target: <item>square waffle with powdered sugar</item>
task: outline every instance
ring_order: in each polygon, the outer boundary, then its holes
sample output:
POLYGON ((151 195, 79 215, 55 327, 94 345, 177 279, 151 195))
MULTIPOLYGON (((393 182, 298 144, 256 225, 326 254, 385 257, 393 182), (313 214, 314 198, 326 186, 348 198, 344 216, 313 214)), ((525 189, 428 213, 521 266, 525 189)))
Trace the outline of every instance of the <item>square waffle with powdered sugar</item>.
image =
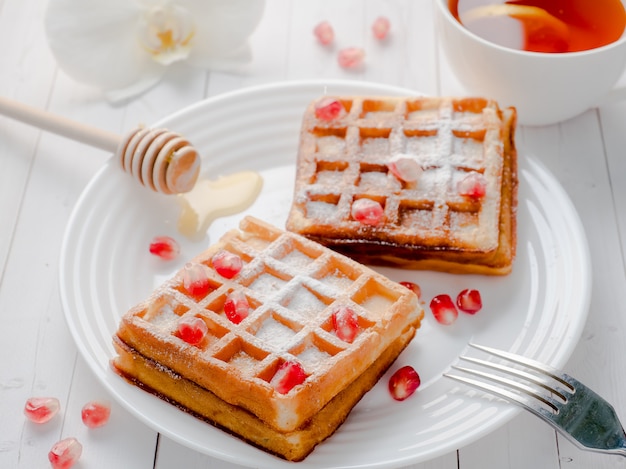
POLYGON ((287 223, 287 229, 319 242, 363 263, 389 265, 407 268, 440 270, 457 273, 505 274, 511 272, 516 246, 517 161, 514 138, 516 118, 515 108, 500 109, 495 101, 480 98, 420 97, 322 97, 311 103, 305 112, 301 130, 294 197, 287 223))
POLYGON ((115 370, 132 382, 195 414, 257 446, 291 460, 301 460, 321 441, 334 432, 365 392, 371 388, 409 342, 419 327, 423 312, 413 292, 358 263, 299 235, 284 231, 251 217, 245 217, 238 228, 229 232, 156 290, 147 300, 132 308, 123 317, 113 341, 118 354, 112 363, 115 370), (188 341, 180 325, 189 319, 198 319, 205 325, 201 340, 188 341), (339 331, 334 322, 339 311, 350 311, 355 321, 352 335, 339 331), (295 364, 301 373, 287 386, 277 386, 275 382, 285 364, 295 364), (235 270, 223 271, 217 260, 224 252, 242 262, 235 270), (205 276, 203 289, 195 288, 188 280, 189 272, 199 266, 205 276), (233 297, 245 302, 245 314, 235 317, 227 303, 233 297))

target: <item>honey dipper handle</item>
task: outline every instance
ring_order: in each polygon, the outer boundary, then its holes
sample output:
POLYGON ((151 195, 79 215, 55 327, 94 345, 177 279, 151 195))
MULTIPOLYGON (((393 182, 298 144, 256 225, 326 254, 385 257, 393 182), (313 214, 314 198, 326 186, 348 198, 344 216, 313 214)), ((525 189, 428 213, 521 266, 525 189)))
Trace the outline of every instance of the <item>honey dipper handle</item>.
POLYGON ((20 121, 42 129, 113 153, 116 151, 121 140, 120 136, 114 133, 95 128, 52 113, 35 108, 13 100, 0 96, 0 114, 20 121))

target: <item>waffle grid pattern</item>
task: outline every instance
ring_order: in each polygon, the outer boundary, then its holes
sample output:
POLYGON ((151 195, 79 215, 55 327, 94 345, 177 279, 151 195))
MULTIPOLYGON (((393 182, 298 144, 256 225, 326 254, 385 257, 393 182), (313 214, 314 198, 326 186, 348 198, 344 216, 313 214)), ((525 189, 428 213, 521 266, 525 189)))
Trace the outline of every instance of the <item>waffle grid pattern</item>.
POLYGON ((246 218, 238 231, 229 232, 219 243, 194 260, 209 266, 211 290, 204 298, 191 298, 184 289, 181 273, 158 289, 148 302, 138 306, 125 316, 126 328, 139 330, 149 348, 146 355, 157 354, 164 365, 185 376, 196 375, 194 380, 227 401, 247 408, 269 423, 281 429, 295 428, 305 419, 302 409, 310 416, 368 367, 386 347, 411 324, 415 325, 418 309, 414 295, 406 289, 369 269, 295 234, 284 232, 252 218, 246 218), (308 376, 306 382, 285 395, 274 392, 268 383, 281 362, 294 359, 300 362, 308 376), (332 328, 332 313, 338 306, 349 306, 359 317, 360 332, 352 344, 346 343, 335 335, 332 328), (199 346, 190 346, 177 336, 177 321, 182 315, 193 315, 202 318, 208 326, 209 334, 199 346), (239 255, 245 263, 241 271, 233 280, 224 279, 211 268, 210 258, 220 248, 239 255), (224 303, 228 294, 234 290, 243 291, 251 307, 251 313, 239 324, 234 324, 224 315, 224 303), (292 411, 300 416, 294 421, 292 411))
POLYGON ((317 230, 332 230, 323 234, 332 237, 334 232, 346 237, 355 236, 367 229, 372 237, 392 241, 405 242, 407 237, 439 245, 469 248, 484 248, 486 242, 491 250, 497 246, 498 223, 503 151, 501 132, 502 123, 495 102, 475 98, 379 98, 343 97, 339 98, 347 112, 336 120, 326 121, 315 118, 315 102, 310 105, 304 117, 294 204, 298 211, 298 221, 292 220, 294 231, 312 234, 317 230), (384 208, 386 222, 383 227, 366 228, 350 217, 352 201, 364 197, 378 201, 384 208), (414 158, 424 170, 417 182, 406 183, 393 176, 387 166, 391 158, 399 155, 414 158), (488 183, 486 196, 479 200, 460 195, 456 189, 459 181, 472 171, 484 174, 488 183))

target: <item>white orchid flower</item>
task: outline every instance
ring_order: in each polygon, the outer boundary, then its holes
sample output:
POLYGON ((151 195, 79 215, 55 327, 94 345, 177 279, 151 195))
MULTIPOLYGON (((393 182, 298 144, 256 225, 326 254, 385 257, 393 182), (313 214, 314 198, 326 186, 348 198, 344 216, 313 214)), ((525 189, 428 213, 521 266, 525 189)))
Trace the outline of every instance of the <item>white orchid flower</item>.
POLYGON ((50 0, 45 17, 45 28, 50 47, 60 67, 70 76, 76 80, 105 90, 111 99, 122 99, 145 91, 160 80, 170 65, 183 63, 213 70, 235 70, 250 60, 251 54, 248 40, 261 18, 264 6, 264 0, 50 0))

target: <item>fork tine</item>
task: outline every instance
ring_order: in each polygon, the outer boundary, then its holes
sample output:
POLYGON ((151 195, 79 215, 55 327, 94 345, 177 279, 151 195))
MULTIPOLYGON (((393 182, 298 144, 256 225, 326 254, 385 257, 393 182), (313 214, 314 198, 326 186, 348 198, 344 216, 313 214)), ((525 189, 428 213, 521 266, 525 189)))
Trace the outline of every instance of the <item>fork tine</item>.
POLYGON ((563 393, 548 384, 538 377, 524 371, 502 365, 496 363, 467 356, 458 357, 462 360, 496 370, 522 379, 532 383, 555 395, 564 402, 568 399, 563 393))
MULTIPOLYGON (((472 375, 480 377, 518 391, 541 402, 555 412, 559 412, 559 404, 554 400, 547 396, 543 396, 530 387, 523 384, 504 377, 464 367, 453 365, 452 368, 466 373, 472 375)), ((511 399, 520 404, 525 401, 517 394, 500 388, 496 388, 501 393, 506 391, 508 398, 511 399)), ((456 379, 457 375, 444 374, 447 376, 456 379)), ((526 405, 529 409, 532 406, 526 405)), ((487 383, 481 383, 483 386, 487 383)))
POLYGON ((460 371, 460 375, 449 371, 442 374, 447 377, 508 401, 521 407, 542 419, 582 449, 626 456, 626 434, 612 405, 578 380, 549 366, 530 359, 487 347, 470 344, 474 348, 527 368, 526 370, 497 363, 462 356, 460 359, 497 371, 494 373, 452 364, 451 369, 460 371), (554 392, 553 385, 563 390, 563 393, 554 392), (549 386, 546 377, 554 380, 549 386), (536 378, 531 370, 537 372, 540 376, 536 378), (562 402, 551 397, 556 394, 562 402), (549 391, 550 395, 544 392, 549 391))
POLYGON ((501 398, 509 402, 513 403, 544 419, 547 418, 534 407, 530 405, 519 395, 504 388, 502 388, 474 379, 448 373, 444 373, 443 376, 465 384, 501 398))
POLYGON ((557 381, 567 388, 571 392, 575 391, 574 387, 564 378, 562 373, 557 369, 544 364, 529 358, 524 357, 508 352, 503 351, 489 347, 479 345, 472 343, 468 343, 472 347, 490 354, 533 369, 557 381))

